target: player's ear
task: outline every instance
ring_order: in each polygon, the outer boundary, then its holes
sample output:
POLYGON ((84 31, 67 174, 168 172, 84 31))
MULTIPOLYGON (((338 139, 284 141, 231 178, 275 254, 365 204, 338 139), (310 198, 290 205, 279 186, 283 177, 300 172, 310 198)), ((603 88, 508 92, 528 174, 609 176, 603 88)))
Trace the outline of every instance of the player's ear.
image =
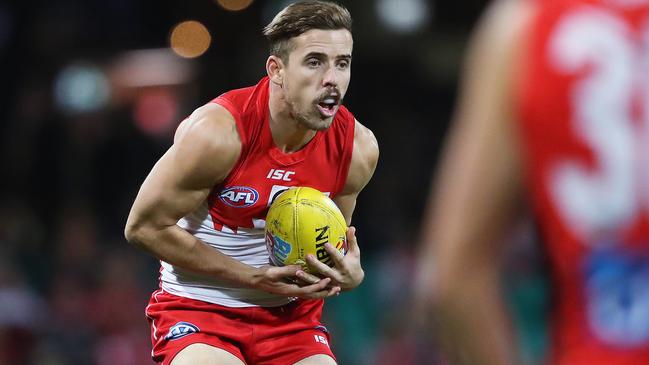
POLYGON ((267 73, 270 81, 280 86, 283 85, 283 81, 285 69, 285 66, 281 58, 274 55, 272 55, 267 58, 266 67, 267 73))

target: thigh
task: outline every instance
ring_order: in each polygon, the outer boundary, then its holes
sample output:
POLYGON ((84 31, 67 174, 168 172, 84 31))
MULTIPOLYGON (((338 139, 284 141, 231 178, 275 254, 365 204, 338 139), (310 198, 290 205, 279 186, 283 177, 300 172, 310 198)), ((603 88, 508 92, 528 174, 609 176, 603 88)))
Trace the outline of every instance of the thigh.
POLYGON ((334 355, 329 346, 330 336, 326 328, 320 321, 322 301, 298 300, 285 306, 268 308, 258 308, 255 313, 255 329, 252 342, 241 348, 246 359, 257 365, 285 365, 294 364, 304 360, 311 359, 304 364, 336 364, 334 355))
MULTIPOLYGON (((163 292, 154 293, 147 309, 147 317, 151 326, 151 336, 153 347, 153 360, 162 364, 167 365, 183 351, 182 359, 189 355, 192 359, 196 356, 209 356, 213 357, 215 353, 222 353, 231 354, 241 359, 237 364, 245 363, 243 355, 239 346, 243 340, 249 338, 251 329, 238 319, 246 318, 246 313, 237 308, 228 308, 212 304, 176 296, 163 292)), ((203 362, 194 361, 195 365, 203 362)))
POLYGON ((321 354, 316 355, 310 356, 306 358, 295 363, 294 365, 337 365, 334 359, 327 355, 321 354))
POLYGON ((198 364, 205 365, 245 365, 241 360, 234 355, 222 349, 201 343, 194 343, 181 350, 174 358, 171 363, 171 365, 194 365, 198 364))

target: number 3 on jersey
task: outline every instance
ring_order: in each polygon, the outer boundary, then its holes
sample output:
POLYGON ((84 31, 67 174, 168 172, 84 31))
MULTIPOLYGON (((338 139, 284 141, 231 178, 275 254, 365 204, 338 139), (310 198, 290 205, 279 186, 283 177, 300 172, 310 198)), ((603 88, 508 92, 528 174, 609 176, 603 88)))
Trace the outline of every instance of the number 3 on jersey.
POLYGON ((649 260, 645 257, 633 259, 622 247, 616 247, 614 243, 603 256, 602 238, 596 235, 605 231, 610 238, 630 227, 639 214, 646 214, 649 210, 649 168, 646 164, 649 159, 649 80, 649 19, 646 19, 639 39, 629 24, 610 12, 589 6, 581 8, 569 14, 561 20, 549 42, 548 55, 551 63, 559 73, 572 76, 585 75, 574 84, 570 92, 574 133, 592 151, 596 167, 592 170, 580 160, 564 160, 557 164, 549 177, 553 199, 563 219, 578 238, 590 246, 594 252, 584 266, 588 316, 591 329, 603 342, 618 346, 632 346, 649 342, 649 291, 645 288, 649 280, 649 260), (633 112, 633 104, 644 109, 633 112))
MULTIPOLYGON (((640 150, 649 146, 647 109, 642 111, 643 123, 634 123, 632 113, 634 98, 643 98, 641 105, 649 102, 648 80, 639 80, 637 75, 645 75, 649 61, 649 46, 639 50, 638 45, 647 44, 634 40, 632 30, 627 23, 607 11, 589 7, 575 11, 562 20, 549 44, 549 55, 551 63, 562 73, 570 75, 586 74, 584 78, 578 81, 571 91, 574 133, 591 149, 596 162, 596 170, 590 169, 581 161, 566 161, 556 166, 551 182, 554 198, 563 217, 583 240, 587 241, 592 233, 623 227, 641 210, 647 210, 649 199, 640 190, 647 182, 647 167, 639 165, 645 158, 647 152, 640 150)), ((644 37, 649 41, 649 27, 645 27, 644 37)))

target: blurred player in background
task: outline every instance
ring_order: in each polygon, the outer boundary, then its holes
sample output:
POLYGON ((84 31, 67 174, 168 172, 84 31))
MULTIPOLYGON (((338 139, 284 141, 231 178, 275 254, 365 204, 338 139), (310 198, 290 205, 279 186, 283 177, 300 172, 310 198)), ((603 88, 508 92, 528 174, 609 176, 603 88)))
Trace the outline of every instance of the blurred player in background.
POLYGON ((289 5, 263 30, 270 43, 271 54, 266 63, 267 76, 254 86, 227 92, 197 110, 179 126, 172 146, 157 163, 141 187, 128 218, 126 236, 129 242, 149 252, 161 260, 160 289, 152 294, 146 313, 151 325, 154 360, 164 364, 268 364, 336 364, 329 346, 329 334, 320 321, 323 299, 358 286, 364 277, 354 229, 350 228, 347 234, 349 249, 344 257, 332 247, 326 247, 336 265, 332 269, 311 257, 306 258, 322 278, 307 274, 298 266, 270 267, 263 232, 267 210, 275 195, 292 186, 309 186, 330 194, 350 224, 358 193, 370 179, 377 162, 378 148, 374 136, 341 104, 350 80, 352 55, 351 16, 345 8, 331 2, 309 1, 289 5))
POLYGON ((453 126, 425 222, 425 245, 419 268, 421 281, 418 294, 441 324, 439 331, 457 364, 516 364, 520 362, 500 286, 504 233, 521 207, 521 197, 531 201, 550 260, 554 283, 549 363, 559 365, 616 365, 649 364, 649 0, 498 0, 491 6, 475 34, 468 55, 465 77, 453 126))

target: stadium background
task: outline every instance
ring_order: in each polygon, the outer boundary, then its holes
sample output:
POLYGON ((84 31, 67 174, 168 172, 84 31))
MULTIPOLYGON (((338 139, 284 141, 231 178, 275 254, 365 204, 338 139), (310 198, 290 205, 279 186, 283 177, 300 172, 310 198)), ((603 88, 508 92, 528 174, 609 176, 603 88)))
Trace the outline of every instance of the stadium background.
MULTIPOLYGON (((225 7, 242 1, 186 1, 119 0, 95 1, 67 0, 53 1, 0 2, 0 44, 2 84, 0 91, 0 124, 2 157, 0 203, 0 364, 150 364, 148 329, 143 313, 149 294, 157 285, 158 262, 125 243, 122 233, 128 211, 139 186, 157 158, 169 147, 175 125, 194 109, 226 90, 254 84, 263 76, 267 47, 260 30, 288 1, 257 0, 244 9, 232 12, 225 7), (172 32, 182 21, 199 21, 210 32, 210 46, 201 54, 200 43, 206 37, 190 33, 196 23, 189 24, 190 36, 172 32)), ((373 130, 381 147, 381 158, 373 180, 359 198, 355 218, 367 279, 359 289, 326 302, 326 322, 334 335, 333 345, 342 365, 442 363, 429 333, 422 333, 410 315, 410 281, 419 223, 431 175, 453 106, 462 55, 469 33, 487 1, 377 0, 339 1, 353 12, 355 41, 352 80, 345 102, 358 119, 373 130)), ((547 287, 529 219, 524 219, 512 233, 513 246, 507 290, 519 316, 522 345, 529 364, 537 362, 544 348, 543 312, 547 287)))

